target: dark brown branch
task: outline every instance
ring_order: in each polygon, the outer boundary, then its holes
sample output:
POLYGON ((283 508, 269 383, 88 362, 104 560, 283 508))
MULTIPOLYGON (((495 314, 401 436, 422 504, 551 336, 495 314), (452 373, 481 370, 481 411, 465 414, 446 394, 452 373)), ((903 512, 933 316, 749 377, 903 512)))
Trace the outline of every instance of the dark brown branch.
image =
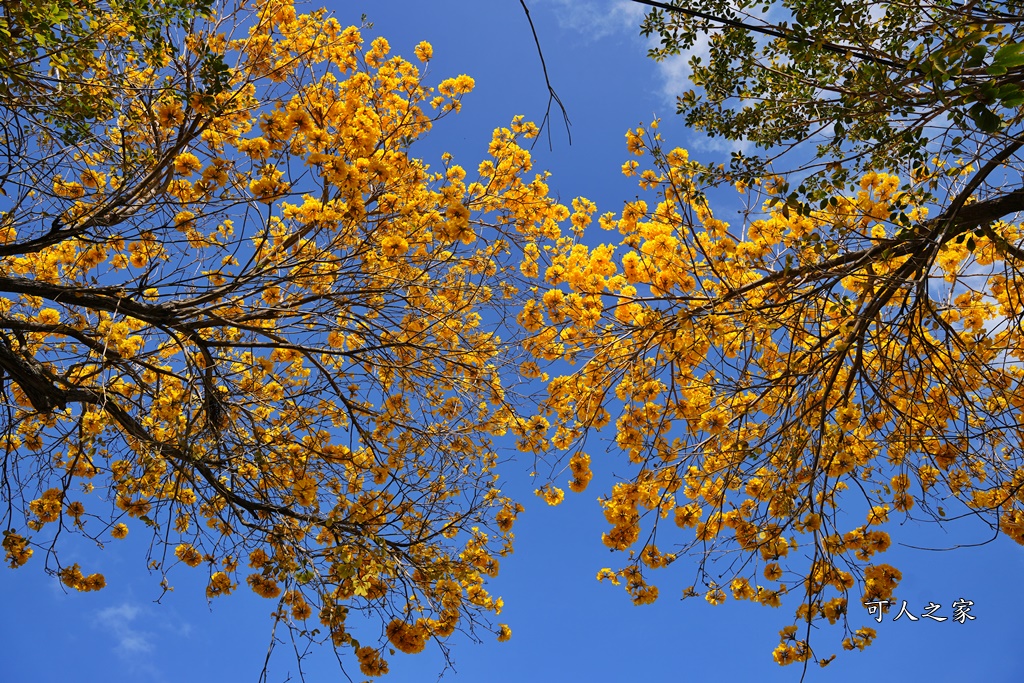
POLYGON ((12 347, 9 339, 0 332, 0 367, 6 376, 12 379, 24 393, 36 411, 45 414, 64 409, 67 404, 64 394, 55 387, 45 371, 37 361, 17 353, 12 347))

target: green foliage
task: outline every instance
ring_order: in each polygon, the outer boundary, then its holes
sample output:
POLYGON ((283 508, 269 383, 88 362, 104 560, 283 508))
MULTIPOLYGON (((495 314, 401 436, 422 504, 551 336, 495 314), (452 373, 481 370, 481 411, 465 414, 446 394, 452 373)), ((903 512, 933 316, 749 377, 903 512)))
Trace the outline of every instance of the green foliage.
MULTIPOLYGON (((87 135, 93 122, 110 115, 113 102, 109 88, 122 85, 118 80, 125 57, 150 62, 175 52, 174 41, 168 39, 173 30, 187 28, 191 19, 211 14, 213 0, 153 2, 149 0, 48 0, 44 2, 5 2, 0 5, 0 41, 5 47, 0 53, 0 106, 17 116, 33 118, 52 126, 56 135, 66 143, 73 143, 87 135), (108 87, 95 87, 99 81, 108 87)), ((209 74, 216 73, 215 65, 204 64, 209 74)), ((207 83, 223 84, 215 78, 207 83)))
MULTIPOLYGON (((709 43, 709 60, 691 59, 693 89, 678 97, 678 111, 689 125, 714 137, 751 142, 764 150, 811 141, 816 145, 815 161, 799 169, 807 199, 816 201, 828 194, 819 188, 847 185, 865 169, 908 173, 934 163, 955 164, 961 159, 977 167, 1020 133, 1024 100, 1024 30, 1019 3, 973 2, 966 6, 947 0, 917 0, 907 3, 843 2, 792 0, 770 4, 749 0, 698 0, 689 4, 675 3, 681 11, 654 10, 644 19, 643 34, 660 37, 660 46, 649 53, 658 61, 709 43)), ((765 172, 766 159, 736 155, 720 177, 750 179, 765 172)))

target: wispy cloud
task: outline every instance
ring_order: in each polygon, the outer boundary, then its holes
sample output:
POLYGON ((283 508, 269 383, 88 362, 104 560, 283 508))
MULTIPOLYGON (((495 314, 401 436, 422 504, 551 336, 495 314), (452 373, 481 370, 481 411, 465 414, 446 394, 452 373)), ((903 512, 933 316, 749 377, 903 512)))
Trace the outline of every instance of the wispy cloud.
POLYGON ((113 637, 116 642, 115 648, 118 654, 127 657, 152 652, 154 648, 152 634, 137 627, 134 623, 142 612, 141 608, 128 602, 120 605, 106 608, 97 614, 97 621, 102 628, 113 637))
POLYGON ((625 0, 593 0, 589 1, 571 0, 534 0, 535 5, 548 7, 556 16, 560 27, 576 32, 590 40, 597 40, 616 35, 637 35, 639 23, 644 15, 644 6, 625 0))
MULTIPOLYGON (((555 15, 560 28, 577 33, 586 43, 612 37, 629 40, 648 49, 658 46, 658 37, 645 38, 640 35, 639 28, 645 14, 645 6, 626 0, 534 0, 534 5, 545 7, 555 15)), ((657 91, 667 104, 674 104, 677 96, 691 87, 689 80, 691 70, 688 63, 693 56, 708 57, 709 45, 706 38, 702 39, 692 48, 655 64, 658 83, 657 91)))
MULTIPOLYGON (((699 57, 706 63, 710 54, 710 46, 706 36, 702 36, 696 44, 692 47, 657 63, 658 72, 661 80, 661 95, 668 101, 674 103, 677 97, 693 87, 689 76, 693 73, 689 63, 694 56, 699 57)), ((653 47, 657 40, 652 37, 649 41, 653 47)))

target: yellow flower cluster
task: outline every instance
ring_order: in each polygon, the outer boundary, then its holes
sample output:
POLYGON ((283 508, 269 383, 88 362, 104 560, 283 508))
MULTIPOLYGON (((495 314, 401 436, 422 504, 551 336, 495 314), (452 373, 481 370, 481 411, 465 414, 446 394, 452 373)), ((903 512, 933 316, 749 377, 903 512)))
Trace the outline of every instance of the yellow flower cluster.
POLYGON ((105 587, 106 583, 103 574, 95 573, 84 576, 79 565, 76 563, 68 567, 63 568, 58 573, 58 577, 64 585, 81 592, 87 592, 100 590, 105 587))
POLYGON ((190 544, 184 543, 178 545, 175 551, 175 556, 184 563, 191 567, 195 567, 202 563, 203 559, 202 554, 190 544))
POLYGON ((6 560, 11 568, 15 568, 23 566, 31 557, 33 553, 33 549, 28 546, 29 540, 14 531, 9 530, 5 530, 2 545, 5 551, 6 560))
POLYGON ((207 598, 211 598, 229 594, 235 586, 228 575, 223 572, 216 572, 211 575, 206 591, 207 598))
POLYGON ((252 574, 247 577, 247 582, 254 593, 261 597, 270 599, 278 597, 281 592, 280 586, 274 579, 260 574, 252 574))
POLYGON ((360 670, 364 675, 375 677, 381 676, 388 673, 389 669, 387 661, 383 658, 378 650, 369 646, 363 646, 355 650, 355 654, 359 662, 360 670))
POLYGON ((425 647, 429 632, 420 624, 412 624, 400 619, 394 619, 387 625, 386 632, 388 639, 396 649, 407 654, 414 654, 422 651, 425 647))
POLYGON ((545 486, 535 491, 535 494, 543 498, 546 503, 551 506, 556 506, 560 504, 564 501, 564 491, 557 487, 550 485, 545 485, 545 486))

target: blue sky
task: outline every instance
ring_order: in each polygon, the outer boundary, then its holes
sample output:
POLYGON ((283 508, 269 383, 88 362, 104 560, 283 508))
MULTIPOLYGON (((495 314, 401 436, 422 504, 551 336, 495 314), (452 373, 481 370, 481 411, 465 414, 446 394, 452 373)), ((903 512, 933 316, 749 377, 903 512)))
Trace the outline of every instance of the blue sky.
MULTIPOLYGON (((500 620, 511 625, 513 640, 500 644, 487 634, 479 645, 458 633, 450 641, 453 670, 435 648, 417 656, 394 655, 388 682, 450 681, 677 680, 684 678, 733 680, 798 681, 799 665, 780 668, 770 658, 779 630, 791 622, 793 608, 786 602, 779 610, 730 601, 716 608, 699 599, 679 601, 683 587, 693 583, 694 563, 683 558, 655 577, 662 596, 656 604, 635 608, 624 591, 594 580, 599 568, 623 564, 599 542, 606 525, 595 497, 615 476, 617 455, 594 453, 595 480, 584 495, 568 494, 564 505, 551 509, 533 496, 528 463, 507 467, 505 492, 517 493, 527 508, 516 527, 517 549, 491 587, 507 605, 500 620)), ((0 589, 6 616, 0 625, 5 681, 140 682, 256 680, 268 647, 273 603, 243 591, 207 604, 204 572, 179 566, 171 577, 175 590, 160 599, 159 577, 145 571, 146 540, 140 532, 98 553, 80 540, 67 539, 65 563, 88 557, 90 568, 102 562, 109 586, 96 594, 65 594, 55 580, 40 573, 38 557, 18 571, 4 570, 0 589)), ((689 148, 701 161, 727 160, 728 150, 691 135, 676 117, 669 91, 682 86, 682 63, 658 65, 645 58, 646 47, 636 28, 641 14, 634 4, 619 0, 532 0, 529 5, 541 39, 551 79, 571 117, 571 145, 558 116, 551 122, 552 150, 544 137, 534 151, 536 168, 552 170, 551 188, 565 202, 581 194, 597 202, 599 211, 617 210, 638 192, 617 170, 625 158, 624 130, 660 114, 667 143, 689 148)), ((864 652, 843 653, 838 629, 820 631, 815 637, 821 655, 839 651, 837 661, 823 671, 813 665, 807 680, 836 682, 892 679, 896 673, 926 680, 1024 681, 1024 655, 1019 654, 1019 615, 1024 615, 1024 592, 1020 588, 1024 554, 1016 544, 1000 539, 982 546, 941 553, 894 547, 885 558, 904 572, 898 596, 918 608, 931 601, 943 605, 938 614, 951 617, 954 599, 974 600, 973 622, 892 621, 891 613, 879 625, 865 612, 855 612, 850 624, 875 626, 878 640, 864 652)), ((518 0, 336 1, 329 5, 343 25, 357 23, 364 12, 375 25, 366 37, 385 36, 397 53, 411 56, 413 46, 425 39, 435 46, 428 82, 465 72, 476 79, 476 91, 465 99, 463 112, 437 126, 418 151, 435 165, 445 150, 471 168, 484 156, 491 130, 520 113, 539 121, 548 100, 533 40, 518 0)), ((936 548, 984 541, 991 533, 967 520, 942 528, 905 525, 893 539, 936 548)), ((343 680, 332 651, 315 651, 302 664, 309 681, 343 680)), ((279 646, 270 667, 270 682, 298 678, 290 643, 279 646)), ((715 212, 727 221, 738 207, 719 202, 715 212)), ((353 680, 362 680, 355 663, 345 665, 353 680)))

